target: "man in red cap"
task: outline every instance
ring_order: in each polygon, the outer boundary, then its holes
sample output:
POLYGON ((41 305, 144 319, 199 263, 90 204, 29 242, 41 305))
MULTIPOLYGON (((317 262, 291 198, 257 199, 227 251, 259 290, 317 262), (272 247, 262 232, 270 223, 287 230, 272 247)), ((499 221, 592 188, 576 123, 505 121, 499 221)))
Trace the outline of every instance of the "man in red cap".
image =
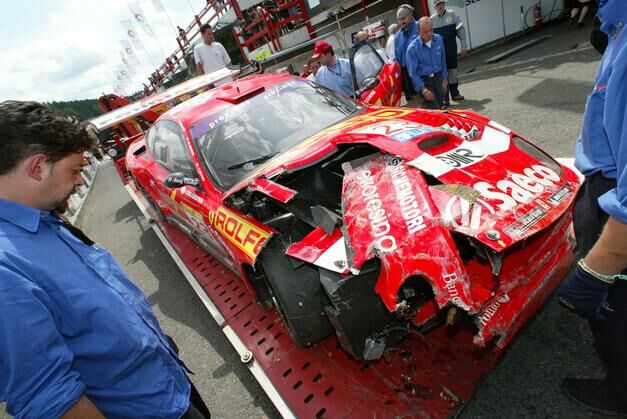
POLYGON ((318 58, 321 66, 315 77, 315 81, 319 84, 333 90, 346 96, 352 97, 354 95, 352 83, 350 64, 349 60, 342 58, 337 58, 334 53, 332 45, 328 42, 323 40, 315 43, 314 52, 311 58, 318 58))

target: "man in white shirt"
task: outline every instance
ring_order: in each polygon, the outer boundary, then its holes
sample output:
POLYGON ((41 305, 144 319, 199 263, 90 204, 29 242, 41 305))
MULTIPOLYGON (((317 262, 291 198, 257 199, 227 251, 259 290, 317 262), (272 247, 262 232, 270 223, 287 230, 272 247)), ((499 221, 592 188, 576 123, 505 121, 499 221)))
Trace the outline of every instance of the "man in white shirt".
POLYGON ((395 60, 395 36, 398 31, 399 27, 396 23, 389 25, 388 32, 388 38, 386 42, 384 50, 387 57, 391 60, 395 60))
MULTIPOLYGON (((231 62, 231 60, 222 44, 214 41, 214 35, 211 26, 206 23, 200 26, 200 31, 203 41, 194 47, 194 58, 198 75, 206 74, 214 72, 229 66, 231 62)), ((232 77, 227 77, 214 84, 219 85, 228 83, 232 81, 232 77)))

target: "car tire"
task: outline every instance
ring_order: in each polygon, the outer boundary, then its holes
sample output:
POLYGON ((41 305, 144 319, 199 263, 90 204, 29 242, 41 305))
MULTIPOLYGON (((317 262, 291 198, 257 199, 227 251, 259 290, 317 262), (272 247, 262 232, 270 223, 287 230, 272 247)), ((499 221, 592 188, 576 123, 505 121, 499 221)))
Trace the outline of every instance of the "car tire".
POLYGON ((150 212, 155 214, 156 218, 160 220, 166 219, 162 211, 159 207, 153 200, 142 185, 137 180, 134 176, 133 179, 143 197, 149 205, 150 212))
POLYGON ((320 284, 318 270, 310 265, 304 264, 296 268, 285 254, 285 247, 278 238, 273 238, 266 246, 259 256, 259 265, 262 269, 269 293, 278 312, 298 347, 304 348, 318 342, 333 333, 334 329, 329 322, 324 310, 324 306, 330 303, 320 284))

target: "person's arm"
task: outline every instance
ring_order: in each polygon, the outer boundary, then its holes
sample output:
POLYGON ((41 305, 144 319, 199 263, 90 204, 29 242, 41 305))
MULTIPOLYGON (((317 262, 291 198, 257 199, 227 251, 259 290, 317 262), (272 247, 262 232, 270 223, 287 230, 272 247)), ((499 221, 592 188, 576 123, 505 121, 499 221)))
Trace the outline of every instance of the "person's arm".
POLYGON ((46 292, 36 285, 22 273, 12 268, 0 265, 0 344, 0 392, 5 398, 7 411, 11 416, 34 417, 60 417, 80 399, 86 388, 80 380, 80 374, 73 370, 74 355, 67 346, 64 338, 59 331, 53 314, 49 308, 54 306, 46 292))
POLYGON ((465 27, 459 15, 456 15, 455 23, 456 27, 456 32, 457 36, 460 40, 461 46, 461 54, 462 56, 466 55, 468 49, 468 45, 467 40, 465 27))
POLYGON ((194 48, 193 52, 195 64, 196 64, 196 69, 197 75, 202 75, 204 74, 204 70, 202 64, 199 53, 198 54, 197 48, 194 48))
POLYGON ((83 419, 87 418, 92 419, 103 419, 106 417, 98 409, 86 396, 82 395, 77 402, 64 413, 61 417, 63 419, 83 419))
POLYGON ((446 52, 444 45, 443 38, 439 37, 439 42, 441 46, 441 50, 440 65, 442 72, 443 81, 446 82, 448 77, 448 71, 446 61, 446 52))
POLYGON ((223 45, 220 44, 224 65, 230 68, 229 65, 231 64, 231 60, 226 50, 223 45))
POLYGON ((599 197, 598 202, 600 207, 610 216, 599 238, 584 260, 592 270, 604 275, 613 275, 618 274, 627 267, 627 65, 626 61, 627 53, 615 58, 613 70, 608 80, 607 84, 603 126, 608 140, 614 147, 613 154, 616 166, 617 176, 617 186, 599 197))
POLYGON ((618 274, 627 268, 627 224, 610 216, 599 238, 596 243, 584 259, 585 263, 593 270, 603 275, 613 275, 618 274))
POLYGON ((414 43, 412 43, 407 49, 405 56, 405 61, 407 68, 407 72, 413 85, 416 92, 422 92, 423 90, 424 84, 418 72, 418 61, 416 53, 414 50, 414 43))

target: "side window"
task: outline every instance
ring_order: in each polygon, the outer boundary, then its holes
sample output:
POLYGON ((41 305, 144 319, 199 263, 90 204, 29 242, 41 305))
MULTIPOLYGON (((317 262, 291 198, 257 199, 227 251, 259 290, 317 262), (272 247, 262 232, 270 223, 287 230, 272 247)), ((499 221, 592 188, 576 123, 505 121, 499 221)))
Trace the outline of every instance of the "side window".
POLYGON ((376 78, 379 74, 384 64, 384 60, 381 56, 378 51, 368 44, 366 44, 357 50, 354 56, 354 61, 357 83, 358 88, 362 87, 362 83, 369 78, 376 78))
POLYGON ((160 121, 151 128, 147 142, 148 147, 151 153, 160 164, 171 172, 181 172, 188 177, 196 177, 191 163, 186 152, 183 134, 178 125, 170 121, 160 121))

